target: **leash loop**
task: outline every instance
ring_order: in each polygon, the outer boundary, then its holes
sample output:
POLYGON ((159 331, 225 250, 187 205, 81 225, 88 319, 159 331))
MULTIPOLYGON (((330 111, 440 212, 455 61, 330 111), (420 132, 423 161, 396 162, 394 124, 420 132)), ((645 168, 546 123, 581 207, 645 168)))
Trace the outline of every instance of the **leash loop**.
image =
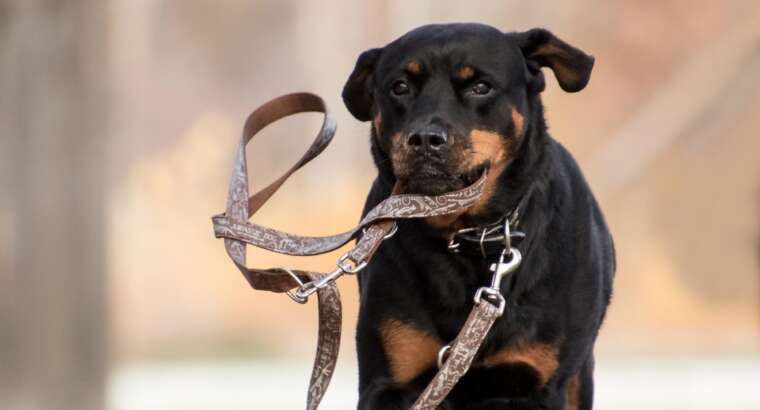
MULTIPOLYGON (((311 93, 296 93, 282 96, 268 102, 251 113, 246 120, 235 155, 225 212, 212 217, 215 237, 223 238, 226 253, 254 289, 285 293, 298 304, 305 304, 313 293, 318 294, 319 324, 317 350, 307 397, 307 410, 316 409, 326 390, 334 370, 339 349, 342 316, 340 297, 335 280, 345 274, 355 274, 365 267, 383 241, 396 234, 397 220, 428 217, 451 214, 465 209, 478 201, 484 190, 487 176, 485 172, 472 184, 456 191, 433 196, 394 193, 370 210, 355 228, 335 235, 318 237, 296 235, 248 222, 249 218, 259 210, 290 176, 321 153, 331 141, 336 129, 336 121, 321 98, 311 93), (325 114, 322 126, 312 144, 297 162, 276 180, 252 195, 249 191, 246 146, 260 130, 279 119, 302 112, 319 112, 325 114), (267 250, 289 255, 303 256, 320 254, 334 250, 359 237, 355 246, 337 261, 335 270, 328 274, 284 268, 249 268, 246 262, 247 244, 267 250)), ((479 336, 481 331, 487 332, 495 311, 494 306, 476 306, 478 311, 468 322, 470 327, 477 327, 479 336)), ((447 360, 446 367, 453 363, 461 360, 447 360)), ((457 345, 453 345, 452 352, 457 352, 457 345)))

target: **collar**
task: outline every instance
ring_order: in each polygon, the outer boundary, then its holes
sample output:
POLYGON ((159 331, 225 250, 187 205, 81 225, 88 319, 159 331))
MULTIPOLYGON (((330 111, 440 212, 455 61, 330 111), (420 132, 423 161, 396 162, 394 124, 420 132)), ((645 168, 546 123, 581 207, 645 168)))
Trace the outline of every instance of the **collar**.
POLYGON ((517 246, 526 236, 524 232, 518 230, 522 215, 533 191, 532 184, 515 207, 498 220, 488 225, 464 228, 456 231, 449 237, 448 250, 453 253, 481 256, 485 258, 500 254, 504 249, 517 246))

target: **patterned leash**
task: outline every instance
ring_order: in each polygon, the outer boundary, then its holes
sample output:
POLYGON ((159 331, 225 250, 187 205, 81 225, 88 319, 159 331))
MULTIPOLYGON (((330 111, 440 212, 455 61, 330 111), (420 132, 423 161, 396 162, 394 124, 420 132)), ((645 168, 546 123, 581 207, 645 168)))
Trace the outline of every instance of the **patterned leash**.
MULTIPOLYGON (((341 328, 341 302, 335 280, 345 274, 354 274, 365 267, 383 241, 395 234, 396 220, 444 215, 460 211, 474 204, 482 194, 486 177, 485 173, 473 184, 462 189, 436 196, 399 194, 390 196, 375 207, 351 230, 333 236, 313 237, 290 234, 249 222, 249 218, 256 213, 292 174, 321 153, 331 141, 336 129, 336 122, 321 98, 311 93, 295 93, 279 97, 261 106, 247 118, 236 154, 229 190, 226 212, 212 217, 215 236, 224 239, 225 249, 232 260, 254 289, 287 293, 296 303, 306 303, 310 295, 317 292, 319 317, 318 344, 307 397, 307 410, 317 409, 333 374, 338 354, 341 328), (321 112, 325 115, 323 124, 315 140, 302 157, 283 175, 253 195, 249 196, 245 148, 249 141, 264 127, 284 117, 303 112, 321 112), (358 237, 356 245, 338 259, 335 270, 329 273, 322 273, 282 268, 248 268, 246 262, 246 248, 249 244, 269 251, 298 256, 316 255, 334 250, 358 237)), ((449 351, 444 364, 442 356, 440 370, 411 409, 435 409, 465 373, 492 324, 503 313, 504 301, 498 287, 502 276, 515 268, 520 260, 518 251, 507 246, 499 263, 493 265, 494 278, 490 287, 479 288, 472 311, 449 351), (505 255, 511 258, 504 263, 505 255)))

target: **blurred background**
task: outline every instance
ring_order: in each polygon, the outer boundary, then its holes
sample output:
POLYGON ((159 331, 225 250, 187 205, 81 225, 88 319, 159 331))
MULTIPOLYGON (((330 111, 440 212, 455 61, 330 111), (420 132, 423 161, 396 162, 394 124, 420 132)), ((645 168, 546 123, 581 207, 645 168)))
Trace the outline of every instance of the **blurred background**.
MULTIPOLYGON (((302 234, 328 234, 345 230, 356 222, 375 172, 369 154, 369 128, 349 116, 340 99, 341 88, 361 50, 383 45, 416 26, 433 22, 479 21, 509 31, 542 26, 597 58, 589 87, 577 94, 563 94, 550 74, 543 98, 552 134, 575 154, 606 214, 618 248, 618 268, 614 299, 597 344, 597 409, 760 409, 760 202, 760 5, 756 0, 570 1, 316 1, 4 0, 0 2, 0 410, 303 409, 316 335, 316 306, 293 304, 286 296, 252 291, 212 234, 210 215, 223 211, 233 152, 247 112, 273 97, 293 91, 311 91, 323 96, 338 118, 338 135, 324 154, 291 180, 255 218, 257 222, 302 234)), ((322 121, 319 114, 286 119, 266 129, 247 149, 254 190, 284 171, 307 147, 322 121)), ((355 408, 357 379, 353 336, 357 310, 357 290, 353 277, 339 282, 344 299, 344 331, 337 373, 323 407, 330 410, 355 408)), ((249 250, 249 264, 262 267, 281 265, 326 271, 340 253, 299 259, 249 250)))

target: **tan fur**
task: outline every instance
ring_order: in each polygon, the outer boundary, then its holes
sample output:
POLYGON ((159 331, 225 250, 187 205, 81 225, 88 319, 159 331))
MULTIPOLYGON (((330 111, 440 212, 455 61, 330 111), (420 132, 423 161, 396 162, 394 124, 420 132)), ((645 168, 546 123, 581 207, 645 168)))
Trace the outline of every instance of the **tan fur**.
POLYGON ((406 65, 406 69, 409 73, 414 74, 418 74, 421 70, 421 66, 419 62, 413 61, 411 62, 410 62, 406 65))
POLYGON ((579 406, 580 398, 580 377, 577 373, 569 382, 566 389, 566 405, 565 410, 578 410, 579 406))
MULTIPOLYGON (((553 57, 560 60, 567 59, 567 52, 554 44, 548 43, 538 48, 531 56, 537 56, 535 55, 553 57)), ((551 67, 554 72, 556 77, 568 81, 574 82, 578 80, 578 76, 575 71, 562 64, 553 64, 551 67)))
POLYGON ((467 80, 473 77, 475 73, 474 69, 473 68, 468 66, 464 66, 458 70, 456 74, 458 79, 463 80, 467 80))
POLYGON ((438 351, 443 347, 442 342, 437 338, 413 326, 394 319, 383 320, 380 326, 380 330, 384 349, 389 361, 391 376, 394 382, 401 384, 409 383, 421 373, 436 364, 438 351))
POLYGON ((399 173, 397 167, 401 166, 403 167, 404 154, 403 149, 401 142, 401 134, 397 132, 391 136, 390 143, 390 152, 391 164, 395 171, 398 176, 399 173))
POLYGON ((472 146, 465 155, 467 164, 465 169, 471 169, 489 160, 491 166, 485 184, 483 193, 477 203, 464 211, 446 215, 426 218, 427 222, 436 229, 453 231, 462 227, 459 218, 463 215, 473 215, 481 212, 493 196, 496 190, 496 184, 499 177, 506 168, 509 162, 508 153, 508 148, 505 144, 506 139, 498 133, 491 131, 474 129, 470 135, 472 146))
POLYGON ((490 161, 491 167, 488 173, 482 196, 477 203, 465 211, 466 214, 476 214, 481 211, 493 196, 496 190, 496 183, 501 173, 505 170, 508 163, 507 150, 504 137, 495 132, 475 129, 471 132, 472 150, 469 161, 469 167, 474 167, 486 161, 490 161))
POLYGON ((373 122, 373 123, 375 130, 377 140, 380 141, 381 133, 381 125, 382 121, 380 112, 378 112, 375 116, 373 122))
POLYGON ((485 362, 486 366, 496 366, 501 364, 516 363, 523 363, 533 367, 540 376, 540 386, 544 386, 558 368, 558 350, 556 346, 548 344, 532 344, 525 343, 508 347, 492 355, 486 357, 485 362))
POLYGON ((524 119, 522 115, 517 111, 516 107, 512 106, 511 110, 511 114, 515 130, 515 138, 521 138, 523 131, 524 119))

